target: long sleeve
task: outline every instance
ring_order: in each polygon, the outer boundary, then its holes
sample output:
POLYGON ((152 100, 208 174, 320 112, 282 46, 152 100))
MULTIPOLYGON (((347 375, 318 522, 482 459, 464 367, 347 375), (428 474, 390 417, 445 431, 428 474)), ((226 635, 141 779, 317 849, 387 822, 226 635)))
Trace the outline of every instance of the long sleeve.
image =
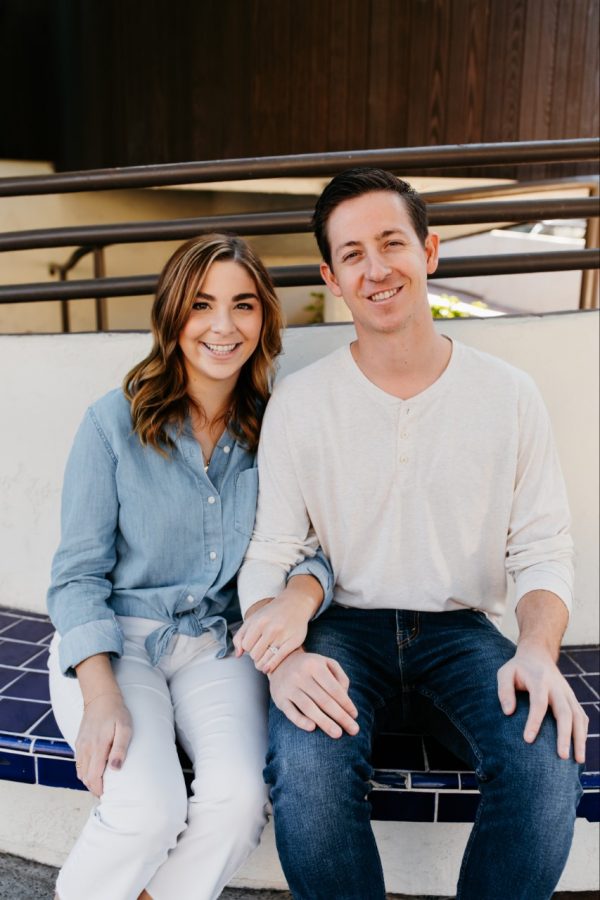
POLYGON ((308 572, 318 578, 324 588, 326 604, 331 600, 333 585, 331 570, 325 574, 322 558, 316 557, 318 543, 310 522, 288 444, 284 406, 279 403, 277 390, 270 401, 264 417, 258 454, 259 483, 260 487, 254 532, 238 577, 238 589, 242 615, 257 601, 280 593, 284 588, 289 574, 302 574, 308 572), (299 563, 299 568, 290 572, 299 563))
POLYGON ((569 532, 570 518, 566 491, 553 438, 548 414, 536 386, 527 378, 523 382, 519 404, 519 446, 516 477, 507 543, 506 566, 515 583, 515 604, 528 592, 534 590, 548 590, 559 596, 569 610, 572 606, 573 594, 573 546, 569 532))
POLYGON ((92 412, 88 410, 78 431, 67 463, 63 488, 61 518, 61 541, 53 561, 50 587, 47 600, 51 618, 61 636, 60 649, 61 669, 67 674, 73 674, 73 667, 89 656, 102 652, 121 655, 123 647, 122 634, 115 615, 107 604, 113 587, 109 577, 116 560, 116 535, 118 516, 118 503, 115 474, 117 460, 92 412))

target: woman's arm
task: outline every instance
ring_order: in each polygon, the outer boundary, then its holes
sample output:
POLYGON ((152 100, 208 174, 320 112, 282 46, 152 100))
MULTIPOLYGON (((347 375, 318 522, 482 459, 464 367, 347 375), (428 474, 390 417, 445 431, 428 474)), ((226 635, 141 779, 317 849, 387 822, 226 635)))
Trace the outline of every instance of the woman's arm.
POLYGON ((306 637, 308 624, 322 605, 324 594, 323 587, 314 575, 301 574, 290 577, 286 587, 277 597, 264 599, 253 604, 248 611, 246 620, 233 639, 237 657, 246 652, 250 655, 259 671, 269 674, 291 653, 303 644, 306 637))
POLYGON ((100 796, 103 791, 103 774, 107 765, 114 769, 120 769, 125 759, 132 734, 132 724, 130 715, 113 672, 108 654, 101 653, 87 658, 75 667, 84 702, 84 711, 75 745, 77 776, 95 796, 100 796))

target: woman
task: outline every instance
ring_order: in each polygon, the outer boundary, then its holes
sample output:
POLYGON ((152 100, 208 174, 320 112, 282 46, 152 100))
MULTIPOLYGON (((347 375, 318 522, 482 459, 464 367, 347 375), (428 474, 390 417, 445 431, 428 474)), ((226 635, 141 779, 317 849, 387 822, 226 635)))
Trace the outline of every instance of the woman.
MULTIPOLYGON (((61 543, 54 560, 47 607, 57 629, 49 661, 52 702, 58 724, 75 751, 78 776, 100 800, 57 879, 59 900, 214 899, 256 845, 265 821, 265 789, 261 778, 266 742, 264 680, 247 656, 237 657, 229 649, 240 616, 234 581, 253 528, 257 490, 254 456, 280 341, 281 313, 267 270, 242 239, 211 234, 189 241, 174 254, 162 272, 152 313, 153 348, 125 379, 123 389, 111 392, 89 408, 78 432, 67 464, 63 495, 61 543), (176 747, 176 737, 194 764, 194 778, 189 803, 176 747)), ((282 597, 320 602, 324 592, 313 572, 326 582, 327 574, 317 559, 297 566, 282 597)))

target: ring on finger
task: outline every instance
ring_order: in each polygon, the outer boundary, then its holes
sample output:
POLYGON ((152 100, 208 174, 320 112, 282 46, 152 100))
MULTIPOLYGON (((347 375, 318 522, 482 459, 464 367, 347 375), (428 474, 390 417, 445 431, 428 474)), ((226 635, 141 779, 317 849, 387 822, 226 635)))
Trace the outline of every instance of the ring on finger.
POLYGON ((276 655, 279 652, 280 648, 274 645, 269 645, 268 650, 272 655, 276 655))

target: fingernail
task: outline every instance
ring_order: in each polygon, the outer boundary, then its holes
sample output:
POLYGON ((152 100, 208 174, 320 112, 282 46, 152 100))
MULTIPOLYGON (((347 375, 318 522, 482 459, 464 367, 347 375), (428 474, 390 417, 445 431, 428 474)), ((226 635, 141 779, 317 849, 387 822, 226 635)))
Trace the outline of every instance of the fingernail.
POLYGON ((116 759, 111 761, 111 768, 119 770, 122 766, 122 762, 120 759, 116 759))
POLYGON ((524 737, 527 742, 531 742, 533 741, 535 737, 535 733, 532 731, 526 731, 524 737))

